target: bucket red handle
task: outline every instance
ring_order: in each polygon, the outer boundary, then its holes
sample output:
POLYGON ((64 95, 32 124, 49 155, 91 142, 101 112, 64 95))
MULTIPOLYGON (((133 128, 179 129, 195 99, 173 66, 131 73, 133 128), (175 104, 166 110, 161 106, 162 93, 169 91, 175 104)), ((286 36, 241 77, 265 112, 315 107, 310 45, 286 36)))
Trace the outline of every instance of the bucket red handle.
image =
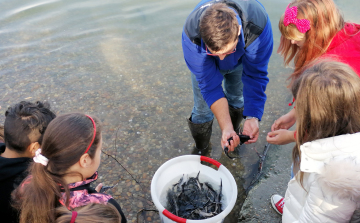
POLYGON ((186 223, 187 220, 183 218, 177 216, 168 211, 169 210, 164 209, 164 211, 162 212, 165 216, 171 220, 172 220, 179 223, 186 223))
POLYGON ((202 161, 204 161, 214 165, 218 167, 219 168, 222 164, 219 162, 215 160, 205 156, 201 156, 200 159, 202 161))

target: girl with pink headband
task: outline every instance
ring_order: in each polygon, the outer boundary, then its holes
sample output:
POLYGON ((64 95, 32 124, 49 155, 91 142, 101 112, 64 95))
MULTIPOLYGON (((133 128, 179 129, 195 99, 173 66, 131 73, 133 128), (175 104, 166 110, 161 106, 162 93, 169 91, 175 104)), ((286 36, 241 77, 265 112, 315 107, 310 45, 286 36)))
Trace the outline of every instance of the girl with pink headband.
MULTIPOLYGON (((294 60, 294 72, 289 76, 290 83, 289 88, 296 88, 296 83, 302 78, 304 71, 308 69, 319 61, 318 59, 329 59, 341 62, 350 66, 359 77, 360 75, 360 25, 353 23, 345 23, 343 18, 332 0, 293 0, 286 8, 284 13, 281 17, 279 23, 279 27, 281 34, 280 44, 278 51, 284 58, 285 66, 294 60)), ((271 128, 272 131, 268 133, 267 140, 269 143, 281 145, 298 141, 298 132, 287 130, 292 127, 297 120, 296 115, 305 108, 301 104, 297 104, 290 112, 276 120, 271 128)), ((297 181, 302 172, 300 170, 301 154, 297 156, 293 156, 292 181, 297 181)), ((272 195, 271 202, 274 208, 279 214, 283 214, 283 208, 286 203, 282 197, 278 195, 272 195)), ((302 221, 297 218, 301 209, 297 209, 295 216, 292 221, 290 220, 289 215, 293 215, 292 211, 287 213, 287 217, 283 218, 283 222, 292 222, 296 221, 303 222, 306 217, 303 216, 302 221)), ((342 222, 341 220, 336 221, 334 217, 333 221, 328 220, 322 222, 342 222)), ((296 145, 293 150, 298 152, 298 148, 302 145, 296 145)), ((318 222, 319 219, 308 220, 307 222, 318 222)), ((294 202, 289 202, 288 207, 294 206, 294 202)), ((292 106, 295 100, 288 105, 292 106)), ((316 113, 317 111, 311 111, 316 113)))
MULTIPOLYGON (((90 183, 95 181, 98 177, 97 170, 100 164, 102 144, 101 125, 97 118, 79 113, 72 113, 59 116, 50 122, 43 137, 42 148, 37 151, 33 162, 29 168, 29 175, 13 193, 13 201, 16 208, 20 210, 20 223, 31 222, 44 223, 55 222, 56 216, 55 211, 57 207, 63 206, 70 210, 93 203, 97 203, 114 206, 121 216, 121 223, 127 222, 119 204, 109 195, 97 192, 101 189, 95 189, 90 187, 90 183)), ((74 211, 72 217, 76 218, 77 211, 74 211)))
MULTIPOLYGON (((288 79, 290 83, 288 87, 291 87, 293 83, 311 63, 320 58, 329 58, 349 65, 360 77, 360 25, 353 23, 345 23, 343 18, 336 6, 333 0, 293 0, 286 8, 284 13, 281 17, 278 25, 281 33, 280 45, 278 51, 284 58, 285 65, 289 65, 292 60, 294 63, 294 71, 288 79)), ((290 112, 282 116, 274 122, 267 136, 267 141, 272 144, 282 145, 295 142, 296 132, 287 130, 296 123, 295 106, 290 112)), ((288 105, 292 106, 295 100, 288 105)))

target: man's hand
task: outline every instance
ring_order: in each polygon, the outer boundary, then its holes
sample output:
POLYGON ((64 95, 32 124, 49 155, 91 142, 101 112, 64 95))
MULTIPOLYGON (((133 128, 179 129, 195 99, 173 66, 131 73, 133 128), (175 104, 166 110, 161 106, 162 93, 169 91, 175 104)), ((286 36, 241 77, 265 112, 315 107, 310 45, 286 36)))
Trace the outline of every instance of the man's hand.
POLYGON ((210 107, 217 119, 221 130, 222 130, 222 134, 221 143, 222 149, 224 149, 224 146, 228 147, 229 151, 234 151, 234 148, 239 145, 240 141, 239 137, 234 130, 229 113, 228 107, 228 103, 226 98, 220 98, 220 99, 214 102, 210 107), (231 137, 234 139, 230 141, 230 146, 227 140, 231 137))
POLYGON ((294 131, 284 130, 286 129, 281 129, 279 130, 273 131, 268 133, 267 138, 267 142, 277 145, 284 145, 293 142, 295 142, 294 133, 294 131))
POLYGON ((273 131, 281 129, 286 129, 286 130, 293 126, 296 121, 295 109, 292 109, 291 111, 286 114, 282 116, 274 122, 271 128, 271 131, 273 131))
POLYGON ((249 144, 254 143, 257 141, 259 134, 259 122, 256 118, 252 118, 245 121, 242 134, 250 136, 250 139, 244 144, 249 144))
POLYGON ((239 137, 233 129, 229 129, 227 130, 223 130, 222 133, 221 145, 224 150, 225 145, 227 148, 228 146, 229 151, 234 151, 235 147, 237 147, 240 143, 240 139, 239 137), (234 139, 230 141, 230 145, 229 146, 228 139, 231 137, 234 139))

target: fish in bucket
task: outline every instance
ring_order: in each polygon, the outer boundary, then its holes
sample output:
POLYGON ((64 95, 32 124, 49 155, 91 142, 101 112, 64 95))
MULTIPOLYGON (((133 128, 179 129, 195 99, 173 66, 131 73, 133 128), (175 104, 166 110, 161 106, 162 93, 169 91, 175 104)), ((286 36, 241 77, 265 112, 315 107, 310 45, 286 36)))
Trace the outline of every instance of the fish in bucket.
POLYGON ((208 157, 195 155, 184 155, 169 160, 159 167, 159 168, 155 173, 152 179, 151 186, 151 193, 152 199, 157 209, 159 210, 161 221, 165 223, 179 222, 181 223, 185 222, 190 223, 220 223, 230 212, 234 206, 237 198, 237 186, 234 178, 228 169, 219 162, 208 157), (167 195, 168 191, 183 178, 187 175, 189 177, 198 178, 199 183, 202 182, 210 182, 211 185, 218 185, 219 189, 216 189, 219 191, 221 184, 221 212, 214 216, 208 216, 209 218, 198 220, 188 219, 175 215, 165 208, 168 204, 167 195), (212 164, 218 168, 216 169, 202 164, 201 161, 202 161, 212 164))

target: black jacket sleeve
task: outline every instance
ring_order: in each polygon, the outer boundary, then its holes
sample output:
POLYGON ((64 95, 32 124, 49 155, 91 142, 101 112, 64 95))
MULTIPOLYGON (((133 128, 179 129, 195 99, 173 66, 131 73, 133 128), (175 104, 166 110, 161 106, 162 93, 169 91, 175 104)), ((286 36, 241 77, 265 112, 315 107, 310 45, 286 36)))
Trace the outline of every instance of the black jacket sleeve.
POLYGON ((116 207, 116 208, 119 212, 121 216, 121 223, 127 223, 127 221, 124 214, 121 209, 120 205, 113 199, 111 199, 107 202, 109 203, 116 207))

